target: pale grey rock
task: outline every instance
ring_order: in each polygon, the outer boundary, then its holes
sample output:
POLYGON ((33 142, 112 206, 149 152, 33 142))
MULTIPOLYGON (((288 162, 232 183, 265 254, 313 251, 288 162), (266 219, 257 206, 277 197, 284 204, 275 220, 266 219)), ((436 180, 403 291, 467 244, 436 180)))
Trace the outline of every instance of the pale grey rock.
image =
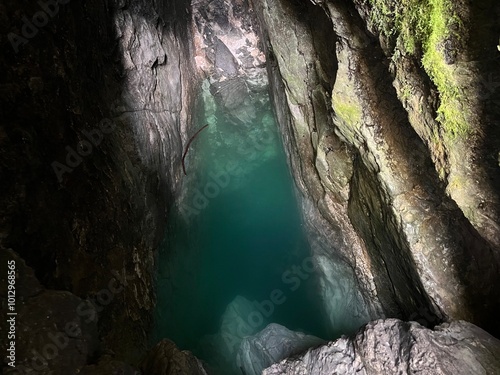
MULTIPOLYGON (((437 96, 429 72, 420 68, 420 56, 409 56, 399 59, 388 40, 366 31, 369 24, 374 30, 373 3, 355 0, 351 2, 320 1, 292 2, 287 0, 252 0, 260 23, 268 64, 270 87, 284 145, 298 190, 313 255, 318 266, 324 303, 333 324, 352 314, 365 321, 386 316, 407 319, 423 308, 434 322, 450 319, 470 321, 498 335, 500 325, 498 317, 499 290, 490 286, 499 284, 499 226, 493 223, 498 215, 498 186, 496 159, 498 146, 486 147, 478 134, 492 132, 484 128, 498 114, 483 112, 483 106, 471 101, 470 106, 470 137, 448 137, 446 126, 435 119, 437 96), (408 81, 417 86, 418 98, 412 98, 410 105, 402 103, 408 81), (333 301, 355 299, 341 311, 333 301), (349 283, 337 276, 339 269, 349 283)), ((452 67, 457 92, 477 92, 477 75, 485 74, 469 67, 463 62, 452 67)), ((458 47, 463 60, 472 54, 467 45, 458 47)), ((495 65, 487 63, 484 68, 492 74, 495 65)), ((459 3, 467 15, 472 6, 459 3)), ((492 58, 491 53, 482 51, 485 59, 492 58)), ((486 23, 495 22, 484 12, 486 23)))
POLYGON ((215 65, 216 69, 220 69, 221 74, 229 78, 237 75, 238 71, 238 63, 229 49, 220 39, 216 39, 215 50, 215 65))
POLYGON ((244 338, 241 343, 237 355, 237 367, 246 375, 260 375, 264 369, 277 362, 288 357, 299 353, 309 348, 325 343, 325 340, 299 332, 292 331, 278 324, 272 323, 255 335, 244 338))
POLYGON ((428 329, 415 322, 405 322, 395 319, 387 319, 368 323, 354 337, 344 337, 321 347, 308 350, 305 354, 285 360, 273 365, 264 371, 262 375, 318 375, 327 374, 350 375, 385 375, 389 374, 412 375, 493 375, 498 373, 500 366, 500 341, 473 324, 463 321, 455 321, 438 326, 433 330, 428 329))
POLYGON ((384 312, 375 281, 382 277, 375 274, 366 245, 357 233, 349 217, 348 209, 353 168, 353 155, 334 132, 334 125, 331 115, 331 100, 329 96, 335 80, 336 61, 333 53, 322 53, 326 51, 334 51, 335 45, 330 21, 322 10, 307 2, 292 6, 285 0, 253 1, 260 22, 268 58, 268 72, 273 102, 283 143, 296 185, 313 258, 319 278, 321 296, 331 324, 332 335, 353 331, 369 320, 383 316, 384 312))
POLYGON ((236 360, 239 348, 244 338, 255 334, 268 323, 262 321, 256 320, 257 324, 252 320, 253 314, 258 314, 262 316, 253 304, 247 299, 241 296, 236 296, 234 300, 228 305, 221 319, 221 325, 219 330, 216 334, 207 336, 202 339, 201 348, 204 352, 204 356, 212 358, 212 371, 215 373, 226 374, 231 375, 239 372, 236 360))
MULTIPOLYGON (((209 81, 211 85, 210 90, 223 116, 237 127, 250 127, 254 123, 261 120, 259 103, 262 102, 261 109, 269 106, 269 100, 267 94, 267 75, 265 65, 265 56, 262 50, 256 19, 250 3, 246 1, 238 2, 227 2, 220 0, 214 0, 208 4, 195 2, 193 6, 193 25, 196 68, 201 75, 209 81)), ((212 121, 207 117, 209 123, 212 121)))
POLYGON ((224 107, 230 110, 242 105, 249 93, 246 84, 244 80, 240 78, 234 78, 236 79, 227 80, 220 82, 214 82, 211 86, 211 92, 213 96, 218 98, 218 99, 224 107))

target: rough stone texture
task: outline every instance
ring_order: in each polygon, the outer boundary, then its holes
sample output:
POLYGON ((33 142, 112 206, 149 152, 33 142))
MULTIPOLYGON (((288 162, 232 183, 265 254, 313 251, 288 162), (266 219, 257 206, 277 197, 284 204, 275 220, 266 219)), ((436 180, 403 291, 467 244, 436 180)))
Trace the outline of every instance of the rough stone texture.
POLYGON ((353 154, 334 132, 334 127, 330 112, 330 94, 333 86, 337 64, 335 57, 331 52, 335 47, 335 40, 332 35, 330 22, 322 10, 307 2, 301 4, 270 0, 254 2, 260 19, 265 42, 269 77, 274 104, 290 166, 301 195, 300 199, 314 257, 320 271, 323 298, 332 325, 332 335, 354 330, 371 318, 380 317, 383 313, 376 287, 370 258, 365 245, 356 232, 348 216, 349 184, 353 171, 353 154))
POLYGON ((246 0, 239 0, 232 2, 216 0, 207 4, 197 1, 193 2, 193 11, 192 26, 194 38, 196 67, 200 74, 210 79, 211 83, 225 81, 239 76, 245 79, 250 89, 255 90, 266 90, 267 85, 265 66, 266 59, 260 47, 259 30, 251 4, 246 0))
MULTIPOLYGON (((440 159, 436 148, 428 143, 421 129, 437 126, 431 110, 416 117, 416 109, 403 105, 401 83, 394 73, 395 69, 405 70, 405 61, 396 61, 390 70, 389 63, 392 56, 385 55, 383 43, 366 29, 371 16, 367 2, 317 2, 316 6, 306 2, 300 4, 285 0, 255 0, 254 4, 263 30, 274 101, 291 167, 302 196, 303 206, 316 256, 322 261, 326 286, 337 264, 340 269, 353 270, 368 311, 360 316, 390 316, 412 318, 425 314, 429 326, 446 317, 470 320, 498 335, 499 293, 493 286, 499 283, 499 254, 495 239, 499 232, 495 221, 499 190, 491 189, 494 180, 485 179, 484 174, 498 173, 498 164, 477 167, 480 176, 468 172, 481 158, 471 162, 473 154, 488 154, 488 161, 499 137, 492 131, 489 146, 468 148, 468 141, 446 145, 456 156, 465 148, 464 170, 457 173, 467 181, 466 186, 478 185, 473 189, 449 189, 439 175, 440 159), (489 219, 475 220, 466 212, 478 198, 490 203, 489 219), (478 193, 478 197, 464 203, 456 196, 478 193)), ((428 90, 430 78, 420 69, 421 92, 428 90)), ((424 108, 432 109, 436 94, 421 98, 424 108)), ((325 288, 325 303, 333 306, 331 292, 325 288)), ((474 81, 486 79, 485 73, 476 71, 474 81)), ((492 33, 494 22, 490 17, 488 33, 492 33)), ((456 170, 461 161, 457 160, 449 165, 456 170)), ((471 99, 472 113, 480 110, 471 99)))
MULTIPOLYGON (((98 335, 105 350, 118 359, 136 364, 146 348, 146 337, 154 304, 153 274, 156 248, 164 235, 166 207, 171 204, 181 176, 180 158, 190 122, 193 94, 196 88, 189 23, 189 3, 180 1, 91 1, 60 4, 56 13, 16 54, 6 36, 10 31, 21 35, 24 15, 29 19, 41 9, 37 2, 3 1, 0 7, 1 58, 0 99, 1 103, 0 152, 1 177, 0 181, 0 238, 2 243, 19 254, 34 271, 43 286, 58 291, 44 292, 34 298, 48 312, 60 303, 70 306, 77 305, 81 298, 98 298, 117 273, 128 276, 125 288, 100 304, 98 335), (59 181, 52 165, 54 161, 66 164, 68 149, 77 150, 80 143, 87 140, 85 132, 92 132, 107 117, 115 128, 101 137, 94 135, 95 146, 79 146, 85 156, 73 161, 72 171, 63 173, 59 181)), ((83 352, 67 355, 67 364, 74 363, 76 369, 87 360, 83 352)), ((19 355, 31 349, 26 333, 19 331, 19 355)), ((59 361, 50 361, 49 369, 59 373, 68 373, 59 361)), ((26 315, 25 325, 39 324, 40 316, 26 315)), ((49 327, 40 326, 40 330, 50 332, 49 327)), ((28 277, 20 272, 19 281, 28 277)))
POLYGON ((255 335, 244 338, 238 351, 237 358, 237 363, 243 374, 248 375, 261 375, 263 370, 271 365, 291 356, 295 355, 309 348, 323 344, 326 341, 317 337, 305 334, 301 332, 294 332, 281 325, 272 323, 255 335))
POLYGON ((144 374, 153 375, 183 375, 187 374, 194 375, 208 375, 201 363, 194 355, 187 351, 182 351, 177 348, 174 343, 168 340, 162 340, 151 350, 143 362, 141 368, 144 374))
POLYGON ((345 337, 321 347, 309 350, 300 356, 284 360, 265 370, 262 375, 272 375, 285 374, 289 375, 350 374, 363 375, 410 374, 433 375, 464 375, 497 374, 500 367, 500 341, 474 325, 463 321, 455 321, 437 326, 433 331, 413 322, 408 323, 395 319, 372 321, 364 327, 352 338, 345 337))
MULTIPOLYGON (((263 54, 253 9, 247 0, 240 0, 233 2, 221 0, 216 0, 206 4, 202 2, 193 2, 192 26, 194 38, 196 68, 200 76, 206 78, 209 84, 209 90, 205 90, 204 96, 205 108, 212 99, 219 110, 218 115, 224 117, 242 131, 261 120, 260 114, 269 104, 267 97, 267 79, 264 54, 263 54)), ((210 120, 210 114, 206 113, 206 118, 210 120)))
POLYGON ((381 29, 385 26, 382 20, 380 27, 371 21, 374 10, 367 2, 354 1, 357 10, 370 31, 377 35, 385 56, 392 58, 389 67, 393 76, 393 83, 402 104, 406 109, 410 123, 429 149, 440 177, 446 185, 446 191, 455 202, 481 236, 498 249, 500 245, 500 202, 498 194, 500 183, 498 171, 499 165, 500 132, 498 119, 500 115, 500 73, 500 61, 497 47, 500 21, 500 5, 495 1, 484 0, 472 3, 462 1, 450 2, 447 14, 455 20, 448 26, 451 32, 434 47, 444 62, 441 70, 450 77, 451 88, 460 93, 460 99, 455 103, 458 113, 453 120, 464 121, 467 129, 467 135, 450 136, 445 119, 435 115, 439 107, 446 99, 430 78, 421 63, 424 46, 418 48, 412 53, 405 51, 402 45, 400 36, 396 34, 389 38, 381 29))
MULTIPOLYGON (((99 348, 96 315, 92 319, 77 313, 81 310, 89 310, 89 303, 68 292, 45 289, 36 278, 32 269, 28 267, 22 258, 12 250, 0 247, 0 261, 4 266, 9 261, 16 261, 15 310, 16 331, 15 344, 15 368, 8 367, 6 362, 10 362, 4 354, 2 358, 3 374, 16 375, 36 373, 46 375, 53 374, 53 370, 57 369, 58 373, 69 373, 84 366, 96 353, 99 348)), ((0 277, 1 286, 0 295, 2 301, 2 311, 7 312, 7 282, 6 275, 3 271, 0 277)), ((9 326, 5 318, 0 321, 0 327, 3 334, 9 331, 9 326)), ((0 344, 2 352, 6 354, 9 340, 5 337, 0 344)))
POLYGON ((200 343, 201 349, 204 353, 204 357, 211 358, 213 365, 208 369, 210 373, 225 375, 230 375, 239 371, 237 364, 237 355, 241 344, 245 337, 257 334, 263 325, 256 325, 251 322, 249 318, 250 314, 255 311, 255 306, 247 299, 241 296, 236 296, 228 305, 221 318, 220 330, 214 334, 205 336, 200 343))

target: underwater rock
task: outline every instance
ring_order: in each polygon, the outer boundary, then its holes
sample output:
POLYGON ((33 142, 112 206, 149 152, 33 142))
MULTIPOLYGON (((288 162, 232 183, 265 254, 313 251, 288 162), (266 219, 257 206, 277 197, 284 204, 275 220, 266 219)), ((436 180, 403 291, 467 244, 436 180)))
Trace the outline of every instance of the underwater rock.
POLYGON ((201 340, 201 346, 206 358, 213 358, 212 362, 220 365, 213 365, 213 369, 222 374, 227 372, 231 375, 238 372, 236 365, 236 356, 241 343, 245 337, 254 335, 264 323, 261 320, 258 325, 253 323, 252 314, 258 312, 253 304, 247 299, 241 296, 236 296, 234 300, 228 305, 221 319, 221 327, 218 333, 207 336, 201 340))
MULTIPOLYGON (((108 3, 59 1, 56 17, 15 51, 6 39, 2 55, 0 154, 0 242, 19 266, 19 324, 18 364, 30 366, 32 350, 52 356, 43 349, 66 344, 43 370, 62 373, 110 371, 133 368, 146 351, 154 300, 155 258, 167 225, 165 217, 182 192, 182 152, 193 126, 194 96, 203 77, 216 87, 230 76, 238 80, 228 84, 225 99, 235 123, 247 125, 249 119, 260 121, 260 111, 247 112, 244 94, 258 98, 267 89, 266 64, 281 137, 295 181, 313 253, 320 273, 323 301, 332 319, 353 316, 359 321, 396 315, 407 320, 423 308, 430 324, 448 318, 469 320, 499 335, 500 210, 498 160, 500 145, 498 70, 498 2, 440 2, 443 6, 422 7, 419 14, 397 14, 397 1, 386 18, 387 1, 318 1, 262 0, 167 1, 121 0, 108 3), (116 130, 100 140, 86 158, 59 181, 50 164, 67 159, 67 148, 89 144, 86 137, 104 117, 116 123, 116 130), (127 275, 125 287, 100 311, 99 322, 85 323, 77 311, 86 298, 93 298, 114 280, 114 271, 127 275), (410 40, 398 26, 444 18, 444 26, 423 25, 432 40, 410 40), (83 339, 69 329, 67 342, 62 335, 70 322, 80 323, 83 339), (342 296, 355 296, 335 315, 342 296), (339 283, 338 272, 350 275, 350 283, 339 283), (119 359, 99 358, 109 350, 119 359)), ((421 374, 497 373, 499 367, 498 342, 472 324, 456 321, 430 330, 413 323, 389 320, 370 323, 355 337, 341 339, 296 358, 271 367, 267 374, 322 373, 321 368, 341 373, 380 374, 421 370, 421 374)), ((257 328, 239 329, 238 320, 249 310, 248 301, 238 300, 228 308, 220 333, 210 345, 234 353, 246 336, 255 334, 257 328)), ((3 33, 19 32, 28 16, 45 14, 36 3, 4 0, 0 6, 3 33)), ((182 368, 198 370, 194 356, 182 357, 182 368)), ((159 350, 167 357, 179 353, 164 343, 159 350)), ((265 155, 258 147, 247 154, 265 155)))
POLYGON ((260 375, 264 369, 270 366, 270 365, 290 356, 297 354, 309 348, 323 344, 325 340, 319 338, 311 335, 307 335, 301 332, 292 331, 278 324, 272 323, 254 336, 245 337, 240 345, 237 356, 237 365, 245 375, 260 375))

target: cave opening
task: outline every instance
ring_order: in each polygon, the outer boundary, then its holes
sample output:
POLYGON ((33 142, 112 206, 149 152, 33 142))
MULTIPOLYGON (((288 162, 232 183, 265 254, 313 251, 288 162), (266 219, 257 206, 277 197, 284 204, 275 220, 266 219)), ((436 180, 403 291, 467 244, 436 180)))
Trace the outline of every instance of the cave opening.
MULTIPOLYGON (((166 338, 173 340, 180 348, 190 350, 219 374, 234 374, 238 349, 243 338, 257 333, 271 323, 277 323, 290 329, 326 339, 328 330, 319 292, 316 271, 300 216, 292 180, 267 93, 253 93, 242 99, 237 113, 221 105, 213 86, 205 81, 194 132, 208 123, 208 127, 195 138, 186 158, 186 172, 179 201, 168 221, 169 229, 160 253, 155 340, 166 338)), ((223 91, 230 90, 235 96, 241 81, 224 85, 223 91)))

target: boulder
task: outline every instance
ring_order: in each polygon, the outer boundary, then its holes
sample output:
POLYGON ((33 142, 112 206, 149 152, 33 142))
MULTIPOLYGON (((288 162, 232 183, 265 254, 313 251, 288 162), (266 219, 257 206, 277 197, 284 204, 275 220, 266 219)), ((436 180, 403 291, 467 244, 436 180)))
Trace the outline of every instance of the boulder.
POLYGON ((415 322, 406 322, 396 319, 389 319, 369 322, 352 337, 344 337, 328 344, 308 351, 302 355, 287 359, 266 369, 262 375, 336 374, 341 375, 378 375, 397 374, 442 375, 462 375, 497 374, 500 367, 500 341, 473 324, 463 321, 455 321, 437 326, 433 330, 426 328, 415 322))

